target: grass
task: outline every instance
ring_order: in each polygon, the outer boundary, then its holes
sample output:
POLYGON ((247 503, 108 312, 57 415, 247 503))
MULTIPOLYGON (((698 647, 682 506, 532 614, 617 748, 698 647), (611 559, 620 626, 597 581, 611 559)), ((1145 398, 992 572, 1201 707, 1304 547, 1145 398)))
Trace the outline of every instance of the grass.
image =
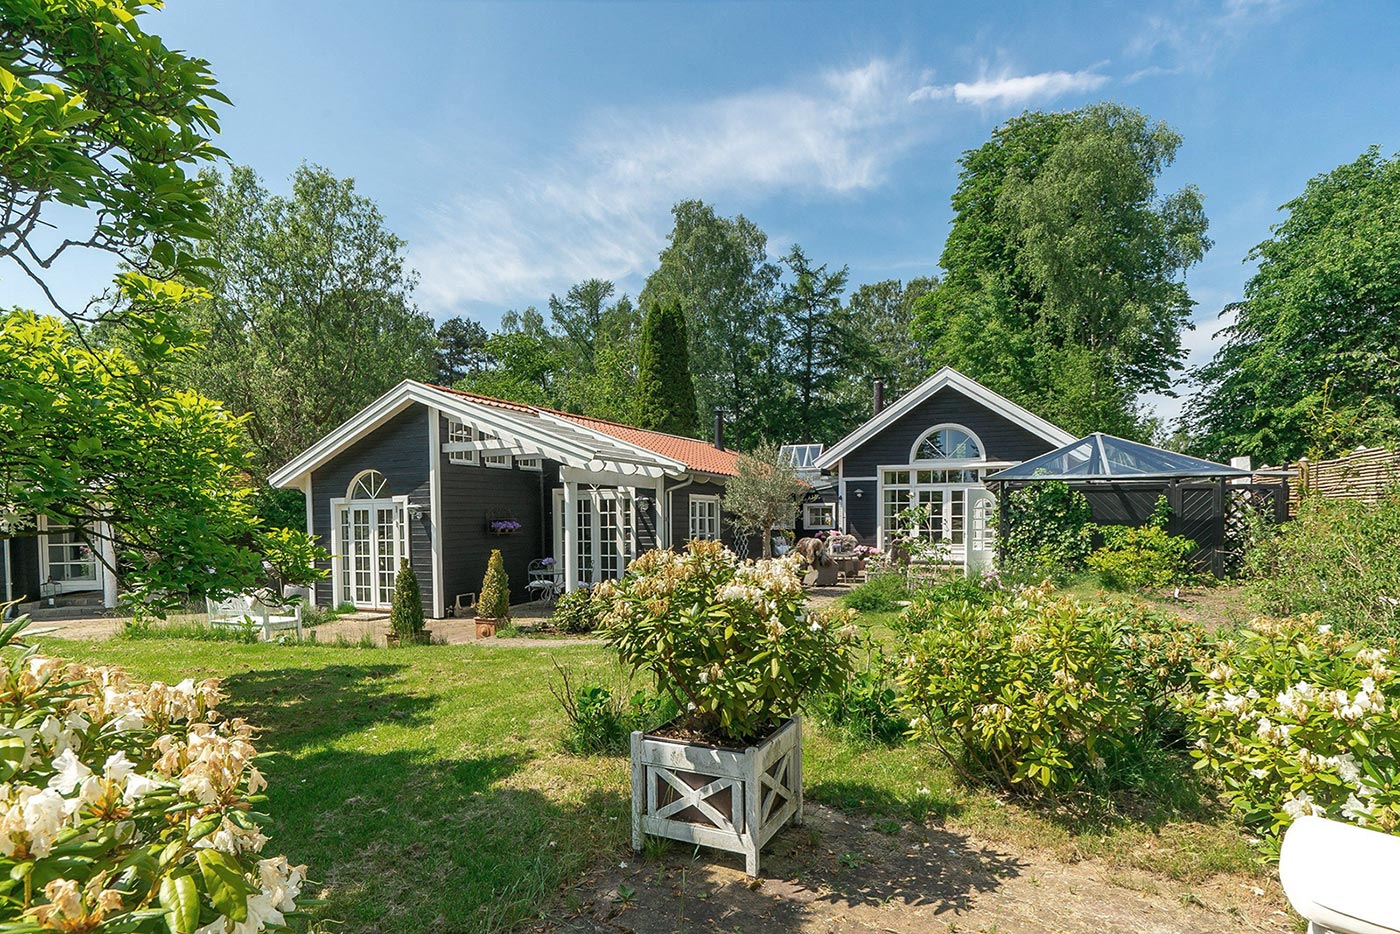
MULTIPOLYGON (((269 765, 269 810, 276 821, 269 849, 305 863, 328 899, 320 914, 348 931, 432 930, 498 931, 548 915, 561 889, 600 861, 630 859, 630 772, 626 756, 577 758, 560 751, 565 724, 548 689, 555 659, 584 679, 610 684, 619 674, 605 646, 417 646, 392 649, 309 644, 280 646, 164 637, 83 643, 48 641, 46 651, 127 667, 144 679, 220 676, 232 698, 224 711, 262 726, 262 747, 279 754, 269 765)), ((1135 867, 1191 882, 1221 872, 1251 873, 1259 870, 1239 828, 1205 808, 1172 814, 1146 805, 1088 819, 1021 806, 961 785, 929 749, 915 746, 874 747, 851 744, 812 720, 806 733, 804 775, 808 798, 881 823, 933 820, 988 840, 1027 848, 1049 848, 1066 858, 1101 857, 1111 866, 1135 867)), ((888 638, 892 613, 866 615, 877 637, 888 638)))

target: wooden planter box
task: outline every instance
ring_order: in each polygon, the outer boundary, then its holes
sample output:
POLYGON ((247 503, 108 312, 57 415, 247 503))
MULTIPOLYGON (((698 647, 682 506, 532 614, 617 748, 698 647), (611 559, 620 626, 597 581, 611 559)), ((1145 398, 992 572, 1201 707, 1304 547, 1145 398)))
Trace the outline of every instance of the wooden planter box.
POLYGON ((641 851, 645 834, 745 854, 747 875, 758 876, 760 848, 786 823, 803 823, 801 718, 796 714, 760 744, 741 750, 686 743, 637 731, 631 734, 633 849, 641 851))

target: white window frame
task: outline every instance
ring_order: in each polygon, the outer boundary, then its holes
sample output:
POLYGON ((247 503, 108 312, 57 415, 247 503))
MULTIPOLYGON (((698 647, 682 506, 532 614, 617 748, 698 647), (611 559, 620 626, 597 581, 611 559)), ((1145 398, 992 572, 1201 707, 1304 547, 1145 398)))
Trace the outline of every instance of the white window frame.
MULTIPOLYGON (((506 453, 489 453, 482 450, 480 459, 482 466, 499 469, 510 469, 513 465, 513 456, 506 453)), ((479 438, 483 441, 491 441, 500 442, 499 435, 486 429, 482 429, 477 432, 479 438)))
POLYGON ((721 539, 721 520, 722 516, 721 499, 720 495, 704 494, 693 494, 688 497, 689 534, 687 539, 716 540, 721 539), (701 514, 697 512, 697 506, 708 507, 702 512, 711 514, 701 514))
POLYGON ((537 455, 535 456, 520 456, 515 459, 516 466, 523 470, 542 471, 542 458, 537 455))
MULTIPOLYGON (((459 419, 449 417, 445 439, 448 443, 459 442, 472 442, 476 440, 476 431, 474 426, 459 419)), ((450 464, 465 465, 475 465, 477 461, 477 452, 473 450, 453 451, 448 453, 448 460, 450 464)))
POLYGON ((836 504, 827 502, 813 502, 804 504, 803 511, 803 525, 805 529, 814 531, 819 530, 833 530, 836 525, 836 504), (815 510, 826 510, 830 516, 830 520, 825 522, 812 518, 815 510))
POLYGON ((921 434, 910 448, 909 465, 927 465, 936 464, 942 467, 954 467, 964 465, 983 464, 987 462, 987 450, 978 435, 963 425, 954 423, 942 423, 933 426, 921 434), (931 435, 943 430, 954 430, 962 432, 976 444, 979 454, 974 458, 918 458, 918 450, 931 435))
MULTIPOLYGON (((385 476, 387 490, 387 476, 373 469, 358 472, 347 486, 345 496, 330 498, 332 570, 331 581, 332 607, 348 602, 365 609, 387 609, 392 601, 392 587, 387 603, 359 605, 354 598, 353 572, 347 593, 342 578, 347 557, 341 529, 341 511, 360 505, 370 509, 373 536, 379 533, 373 524, 376 507, 392 506, 395 526, 393 538, 394 550, 393 562, 395 578, 401 561, 411 556, 409 511, 410 503, 408 495, 378 496, 374 498, 355 498, 350 495, 363 477, 374 472, 385 476)), ((372 567, 370 572, 372 576, 371 592, 380 589, 377 583, 378 567, 372 567)), ((371 555, 376 562, 378 555, 371 555)))
MULTIPOLYGON (((41 532, 38 552, 41 584, 47 584, 51 578, 53 562, 50 555, 51 536, 72 531, 82 531, 78 526, 51 523, 46 516, 39 516, 37 525, 41 532)), ((95 589, 103 586, 105 569, 98 553, 98 544, 90 539, 85 540, 81 539, 77 542, 60 546, 67 548, 79 545, 87 547, 91 553, 91 561, 67 562, 59 562, 67 565, 91 563, 95 574, 90 578, 74 578, 57 582, 61 588, 95 589)))
POLYGON ((883 549, 890 544, 886 510, 886 491, 903 489, 908 495, 908 506, 916 505, 921 491, 939 491, 944 511, 940 519, 941 539, 949 548, 952 556, 965 561, 967 549, 973 535, 971 503, 977 491, 985 491, 985 468, 978 461, 974 466, 971 462, 953 461, 926 461, 921 464, 895 465, 881 466, 877 473, 877 547, 883 549), (952 491, 961 491, 963 507, 961 519, 963 542, 953 543, 953 510, 951 506, 952 491), (946 474, 961 473, 974 470, 977 480, 953 479, 946 474), (888 475, 893 472, 909 473, 908 482, 891 481, 888 475), (920 473, 931 475, 925 482, 920 479, 920 473), (961 462, 966 466, 953 466, 961 462))

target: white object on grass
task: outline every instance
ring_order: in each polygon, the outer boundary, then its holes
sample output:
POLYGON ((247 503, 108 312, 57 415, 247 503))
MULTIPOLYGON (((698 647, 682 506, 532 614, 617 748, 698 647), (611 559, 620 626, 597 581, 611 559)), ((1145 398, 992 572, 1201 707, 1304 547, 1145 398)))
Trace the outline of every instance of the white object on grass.
POLYGON ((1309 934, 1398 934, 1400 928, 1400 837, 1314 816, 1304 816, 1295 821, 1285 833, 1280 856, 1279 871, 1283 888, 1295 910, 1309 922, 1309 934))

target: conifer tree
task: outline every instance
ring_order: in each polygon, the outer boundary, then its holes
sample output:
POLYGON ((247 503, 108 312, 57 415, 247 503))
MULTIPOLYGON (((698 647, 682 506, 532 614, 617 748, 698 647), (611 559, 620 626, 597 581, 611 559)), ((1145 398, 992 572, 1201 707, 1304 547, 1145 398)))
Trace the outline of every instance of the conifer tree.
POLYGON ((659 302, 648 306, 643 320, 638 358, 637 406, 635 422, 640 427, 683 435, 695 432, 698 420, 695 390, 690 370, 685 317, 679 305, 672 302, 659 302))

